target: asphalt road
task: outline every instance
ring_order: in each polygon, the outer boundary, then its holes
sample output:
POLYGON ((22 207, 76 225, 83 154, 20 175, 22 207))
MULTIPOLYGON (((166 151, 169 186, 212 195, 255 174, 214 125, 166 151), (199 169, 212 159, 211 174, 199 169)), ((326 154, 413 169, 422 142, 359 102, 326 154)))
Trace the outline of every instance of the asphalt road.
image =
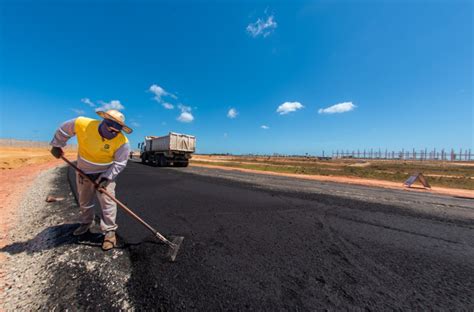
POLYGON ((150 310, 270 310, 361 309, 414 309, 473 310, 474 268, 474 200, 336 184, 194 167, 184 168, 155 168, 131 162, 118 179, 117 197, 165 234, 184 235, 185 239, 176 263, 168 263, 164 257, 167 247, 158 243, 132 219, 122 213, 118 216, 119 234, 128 247, 131 263, 131 277, 126 286, 136 308, 150 310))

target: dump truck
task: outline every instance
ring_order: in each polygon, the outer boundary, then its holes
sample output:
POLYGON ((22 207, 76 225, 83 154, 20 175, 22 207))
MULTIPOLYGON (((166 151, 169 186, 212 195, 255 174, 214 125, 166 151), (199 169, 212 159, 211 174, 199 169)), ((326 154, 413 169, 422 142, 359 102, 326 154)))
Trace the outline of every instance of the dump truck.
POLYGON ((195 151, 196 144, 196 140, 195 136, 170 132, 169 134, 164 136, 146 136, 145 141, 139 144, 141 163, 162 167, 168 166, 187 167, 190 159, 195 151))

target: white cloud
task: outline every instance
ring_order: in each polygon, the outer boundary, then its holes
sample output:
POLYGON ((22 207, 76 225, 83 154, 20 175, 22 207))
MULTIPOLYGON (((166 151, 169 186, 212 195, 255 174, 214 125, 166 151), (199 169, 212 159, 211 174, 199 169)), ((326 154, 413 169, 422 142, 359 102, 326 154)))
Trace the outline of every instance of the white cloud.
POLYGON ((297 102, 285 102, 278 107, 276 111, 277 112, 281 115, 284 115, 297 110, 304 108, 304 107, 301 103, 297 102))
MULTIPOLYGON (((154 100, 161 104, 164 108, 170 110, 175 108, 175 105, 169 102, 164 100, 164 97, 168 97, 177 100, 178 98, 177 96, 167 91, 160 86, 156 84, 152 84, 149 88, 149 92, 151 92, 155 95, 154 100)), ((177 107, 181 112, 177 119, 178 121, 186 123, 192 122, 194 120, 194 116, 192 114, 192 108, 188 106, 182 104, 178 104, 177 107)))
POLYGON ((353 110, 357 107, 351 102, 344 102, 342 103, 336 104, 329 107, 323 109, 319 109, 318 112, 320 114, 328 114, 341 113, 348 112, 353 110))
POLYGON ((178 107, 181 111, 181 113, 178 117, 177 120, 181 122, 188 123, 193 121, 194 119, 194 117, 191 112, 191 107, 183 105, 184 104, 179 104, 178 107))
POLYGON ((149 91, 155 94, 155 95, 154 99, 159 102, 161 102, 161 97, 166 95, 167 93, 163 88, 155 84, 154 84, 150 86, 149 91))
MULTIPOLYGON (((150 86, 149 91, 153 93, 155 95, 154 98, 157 102, 162 103, 163 103, 162 97, 163 97, 167 96, 177 100, 177 96, 173 94, 168 92, 163 88, 160 86, 156 84, 154 84, 150 86)), ((166 107, 164 104, 163 106, 168 109, 172 109, 170 108, 168 108, 171 104, 167 103, 165 104, 169 104, 168 107, 166 107)))
POLYGON ((96 111, 104 111, 112 109, 118 110, 122 110, 126 108, 121 104, 119 100, 113 100, 109 102, 99 101, 99 102, 101 105, 101 107, 97 108, 96 111))
POLYGON ((184 104, 179 104, 178 107, 182 112, 191 112, 191 107, 183 105, 184 104))
POLYGON ((270 127, 266 125, 262 125, 261 128, 265 130, 268 130, 269 128, 270 127))
POLYGON ((227 114, 227 117, 233 119, 237 117, 238 113, 236 109, 235 108, 231 108, 231 110, 230 108, 227 114))
POLYGON ((131 126, 136 127, 140 127, 140 124, 138 122, 132 121, 131 124, 131 126))
POLYGON ((263 36, 264 38, 268 36, 277 28, 277 24, 274 20, 274 15, 270 15, 265 21, 259 18, 256 22, 252 23, 249 24, 246 29, 249 34, 253 37, 263 36))
POLYGON ((78 115, 84 115, 85 113, 85 111, 80 109, 70 109, 78 115))
POLYGON ((194 120, 194 116, 189 112, 182 112, 177 119, 177 120, 181 122, 188 123, 192 122, 194 120))
POLYGON ((166 102, 163 102, 162 105, 165 109, 174 109, 174 105, 170 103, 166 102))
POLYGON ((82 97, 81 102, 86 104, 90 106, 91 107, 95 107, 96 105, 88 98, 83 98, 82 97))

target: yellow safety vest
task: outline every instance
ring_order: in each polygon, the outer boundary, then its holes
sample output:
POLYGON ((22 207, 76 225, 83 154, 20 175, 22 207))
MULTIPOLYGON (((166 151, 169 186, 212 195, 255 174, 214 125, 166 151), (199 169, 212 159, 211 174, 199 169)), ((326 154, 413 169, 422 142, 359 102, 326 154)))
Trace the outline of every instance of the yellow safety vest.
POLYGON ((129 141, 123 133, 119 133, 116 137, 110 140, 102 138, 99 133, 99 125, 101 121, 83 117, 78 117, 75 122, 75 132, 77 136, 78 144, 78 152, 80 157, 87 162, 97 165, 110 165, 113 161, 115 152, 124 144, 129 141))

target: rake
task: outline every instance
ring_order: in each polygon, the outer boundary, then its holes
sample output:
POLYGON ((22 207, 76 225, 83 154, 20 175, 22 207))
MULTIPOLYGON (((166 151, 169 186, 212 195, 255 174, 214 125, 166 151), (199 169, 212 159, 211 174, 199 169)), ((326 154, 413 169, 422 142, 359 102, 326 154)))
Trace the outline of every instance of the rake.
POLYGON ((164 243, 169 246, 167 257, 169 257, 171 262, 174 262, 176 258, 178 252, 185 237, 179 236, 173 236, 168 239, 163 235, 151 226, 124 204, 109 193, 107 191, 105 188, 100 188, 97 182, 94 181, 73 163, 63 156, 60 158, 65 161, 69 165, 76 170, 76 172, 87 179, 94 184, 98 191, 107 196, 112 200, 122 209, 134 219, 140 223, 153 233, 154 236, 164 243))

